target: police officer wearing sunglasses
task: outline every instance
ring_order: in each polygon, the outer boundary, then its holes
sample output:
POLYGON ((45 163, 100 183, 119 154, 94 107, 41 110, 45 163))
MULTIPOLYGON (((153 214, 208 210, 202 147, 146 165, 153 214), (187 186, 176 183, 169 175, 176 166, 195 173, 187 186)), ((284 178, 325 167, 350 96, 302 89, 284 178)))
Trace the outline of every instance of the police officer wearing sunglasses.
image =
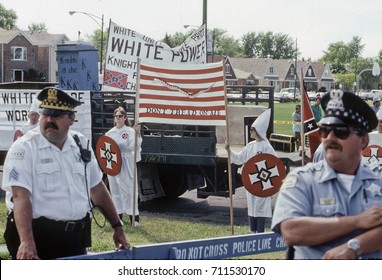
POLYGON ((271 228, 276 232, 281 233, 289 247, 294 249, 293 259, 382 259, 382 169, 378 166, 367 166, 361 162, 361 151, 368 145, 369 139, 368 133, 376 127, 378 122, 374 111, 362 100, 357 96, 349 92, 340 93, 336 92, 325 95, 322 99, 322 106, 325 112, 325 116, 321 121, 320 134, 324 151, 324 160, 314 163, 310 163, 289 173, 281 188, 276 204, 271 228))

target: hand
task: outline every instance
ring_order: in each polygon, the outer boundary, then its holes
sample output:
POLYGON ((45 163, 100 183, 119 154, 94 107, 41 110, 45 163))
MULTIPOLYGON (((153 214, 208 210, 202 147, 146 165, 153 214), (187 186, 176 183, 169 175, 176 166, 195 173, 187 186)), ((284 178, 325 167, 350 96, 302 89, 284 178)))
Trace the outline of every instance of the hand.
POLYGON ((228 152, 230 144, 230 140, 228 139, 226 139, 225 142, 225 148, 228 152))
POLYGON ((113 237, 116 248, 116 250, 120 250, 124 249, 128 250, 132 247, 131 246, 126 237, 122 226, 114 228, 114 232, 113 237))
POLYGON ((377 226, 382 225, 382 206, 377 205, 379 206, 374 206, 368 209, 362 213, 356 216, 357 221, 357 225, 359 229, 363 229, 365 230, 373 228, 377 226))
POLYGON ((21 243, 18 249, 16 259, 23 260, 38 260, 39 258, 37 254, 37 250, 35 245, 33 241, 33 243, 21 242, 21 243))
POLYGON ((341 259, 345 260, 354 259, 357 257, 356 252, 347 247, 347 244, 344 244, 337 247, 331 249, 326 252, 322 258, 323 259, 341 259))
POLYGON ((138 136, 139 138, 140 135, 141 127, 140 123, 138 123, 134 125, 134 129, 138 136))

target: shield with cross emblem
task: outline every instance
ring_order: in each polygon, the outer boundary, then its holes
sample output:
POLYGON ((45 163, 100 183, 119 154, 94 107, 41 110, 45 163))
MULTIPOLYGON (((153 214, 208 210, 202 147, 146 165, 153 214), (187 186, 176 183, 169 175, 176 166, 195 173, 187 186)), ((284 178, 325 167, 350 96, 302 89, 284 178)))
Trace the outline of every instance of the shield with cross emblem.
POLYGON ((261 197, 266 197, 271 196, 277 193, 281 187, 282 181, 286 175, 286 170, 284 165, 282 161, 277 157, 273 155, 269 154, 258 154, 247 161, 244 165, 242 171, 242 182, 247 191, 256 196, 261 197))
POLYGON ((382 146, 373 144, 368 146, 362 151, 362 161, 363 163, 372 164, 382 164, 382 146))
POLYGON ((363 150, 362 151, 362 162, 368 164, 377 164, 382 165, 382 134, 376 133, 369 133, 369 142, 367 147, 363 150))
POLYGON ((101 136, 97 142, 96 149, 96 156, 99 164, 102 170, 107 174, 111 176, 115 176, 120 172, 122 164, 122 159, 120 150, 118 146, 115 141, 111 138, 107 136, 101 136))

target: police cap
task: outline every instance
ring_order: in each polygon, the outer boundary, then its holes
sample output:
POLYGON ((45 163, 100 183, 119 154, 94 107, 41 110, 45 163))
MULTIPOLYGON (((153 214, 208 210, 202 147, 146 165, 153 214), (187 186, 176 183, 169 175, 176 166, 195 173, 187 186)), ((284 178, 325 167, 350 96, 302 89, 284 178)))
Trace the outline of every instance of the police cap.
POLYGON ((57 88, 51 87, 44 88, 38 95, 37 99, 41 101, 39 108, 42 109, 41 113, 47 115, 60 115, 65 114, 69 112, 74 112, 74 108, 82 104, 81 102, 73 98, 62 90, 57 88))
POLYGON ((365 102, 361 98, 350 92, 334 91, 326 94, 322 97, 321 105, 325 113, 325 117, 321 121, 321 125, 349 125, 358 126, 370 132, 377 126, 378 122, 376 115, 372 108, 365 102))

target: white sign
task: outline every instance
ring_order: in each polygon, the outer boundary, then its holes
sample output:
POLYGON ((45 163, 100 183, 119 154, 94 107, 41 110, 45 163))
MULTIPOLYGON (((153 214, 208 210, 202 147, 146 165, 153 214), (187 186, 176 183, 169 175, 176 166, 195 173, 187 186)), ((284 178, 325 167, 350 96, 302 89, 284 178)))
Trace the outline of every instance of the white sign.
POLYGON ((171 48, 166 44, 139 33, 135 31, 118 25, 111 21, 109 28, 109 33, 106 58, 105 59, 105 70, 102 89, 106 91, 125 91, 136 92, 137 70, 137 59, 139 58, 143 61, 152 61, 182 63, 193 63, 195 64, 206 63, 207 58, 206 41, 206 27, 204 24, 197 30, 180 46, 175 48, 171 48))
MULTIPOLYGON (((6 90, 0 90, 0 151, 7 151, 14 141, 14 135, 16 131, 20 129, 24 124, 28 122, 28 112, 33 102, 37 102, 37 96, 41 90, 6 90)), ((91 141, 91 116, 90 95, 90 91, 65 91, 74 98, 84 103, 76 108, 76 121, 70 129, 80 132, 91 141)))

